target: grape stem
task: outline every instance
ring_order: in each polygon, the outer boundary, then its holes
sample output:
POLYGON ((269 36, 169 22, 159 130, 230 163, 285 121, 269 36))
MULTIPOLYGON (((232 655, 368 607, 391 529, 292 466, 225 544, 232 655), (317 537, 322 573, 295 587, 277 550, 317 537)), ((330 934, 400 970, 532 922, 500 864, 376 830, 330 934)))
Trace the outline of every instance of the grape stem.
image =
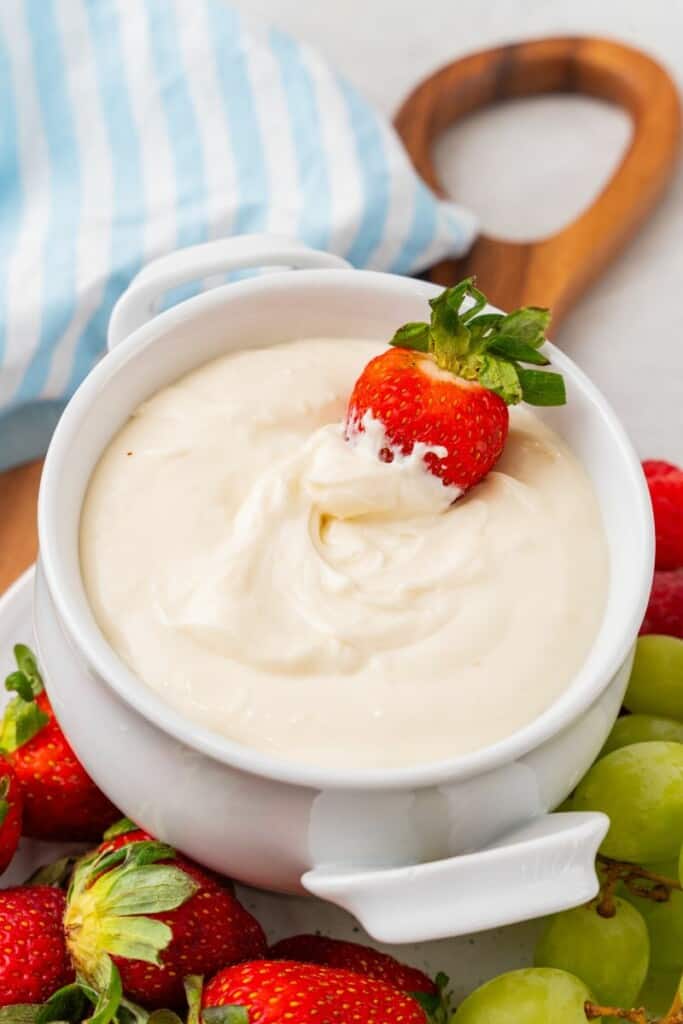
POLYGON ((683 1024, 683 999, 681 995, 681 989, 679 988, 674 999, 673 1003, 666 1016, 662 1019, 661 1024, 683 1024))
POLYGON ((606 1007, 595 1004, 591 1002, 586 1002, 584 1006, 584 1011, 587 1019, 592 1020, 610 1017, 632 1022, 632 1024, 648 1024, 648 1019, 644 1009, 635 1009, 629 1010, 612 1007, 606 1007))
POLYGON ((619 883, 623 882, 628 890, 633 894, 657 902, 666 902, 670 899, 672 890, 681 890, 682 886, 677 879, 671 879, 634 864, 614 860, 598 854, 598 861, 601 866, 603 876, 597 910, 601 917, 609 918, 616 915, 616 890, 619 883))
MULTIPOLYGON (((629 1010, 620 1008, 603 1006, 587 1001, 584 1005, 584 1011, 588 1021, 604 1018, 610 1018, 628 1021, 632 1024, 652 1024, 643 1008, 629 1010)), ((683 1001, 679 990, 667 1015, 659 1020, 659 1024, 683 1024, 683 1001)))

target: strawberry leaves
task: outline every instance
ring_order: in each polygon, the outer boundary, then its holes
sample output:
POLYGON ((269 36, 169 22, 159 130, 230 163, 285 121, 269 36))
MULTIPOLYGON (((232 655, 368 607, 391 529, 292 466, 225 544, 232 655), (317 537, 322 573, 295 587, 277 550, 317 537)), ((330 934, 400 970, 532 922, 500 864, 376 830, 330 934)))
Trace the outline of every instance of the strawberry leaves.
POLYGON ((35 1024, 40 1008, 40 1004, 16 1004, 0 1007, 0 1024, 35 1024))
POLYGON ((396 331, 392 343, 398 346, 408 348, 426 353, 430 350, 429 345, 430 329, 428 324, 419 322, 411 322, 404 325, 396 331))
POLYGON ((10 777, 6 775, 0 779, 0 827, 4 822, 9 812, 9 804, 8 800, 10 785, 10 777))
POLYGON ((562 375, 550 371, 527 368, 547 366, 549 359, 540 351, 550 319, 549 310, 536 307, 524 307, 507 315, 498 313, 481 313, 487 303, 486 296, 475 287, 473 278, 468 278, 430 300, 431 314, 430 323, 411 322, 398 329, 389 343, 394 346, 432 354, 439 367, 467 380, 479 381, 483 386, 497 394, 509 405, 522 401, 539 406, 559 405, 566 403, 566 392, 562 375), (470 300, 466 309, 462 308, 466 299, 470 300))
POLYGON ((73 856, 65 856, 53 862, 43 865, 37 869, 22 883, 27 886, 49 886, 66 890, 69 886, 77 859, 73 856))
POLYGON ((38 707, 35 698, 43 692, 43 684, 34 655, 26 645, 18 644, 13 649, 18 668, 5 679, 5 690, 18 694, 6 708, 0 729, 0 748, 10 754, 31 740, 48 722, 50 718, 38 707))
POLYGON ((31 684, 34 696, 38 696, 43 691, 43 685, 34 654, 29 647, 23 644, 16 644, 14 647, 14 653, 19 671, 28 679, 31 684))
MULTIPOLYGON (((201 1009, 203 982, 201 977, 193 975, 185 978, 184 985, 186 998, 188 1006, 187 1024, 249 1024, 248 1011, 246 1007, 233 1004, 229 1005, 209 1007, 203 1010, 201 1009)), ((149 1024, 157 1024, 152 1019, 149 1024)))
POLYGON ((530 370, 517 366, 517 373, 518 379, 521 386, 523 399, 529 404, 537 406, 554 406, 566 404, 566 390, 562 376, 556 373, 536 370, 530 370))
POLYGON ((207 1008, 202 1013, 202 1018, 203 1024, 249 1024, 248 1012, 245 1007, 236 1005, 227 1005, 207 1008))
POLYGON ((203 990, 203 977, 196 975, 187 975, 184 980, 184 988, 186 1000, 188 1007, 187 1020, 187 1024, 200 1024, 201 1012, 201 1006, 203 990))
MULTIPOLYGON (((65 986, 54 992, 44 1004, 24 1004, 0 1010, 0 1024, 88 1024, 125 1024, 120 1012, 123 1000, 121 981, 117 970, 112 963, 106 986, 99 994, 87 984, 80 980, 65 986)), ((149 1016, 145 1012, 145 1020, 149 1016)))
POLYGON ((160 955, 173 939, 172 930, 166 923, 146 915, 174 910, 193 896, 199 886, 187 873, 173 864, 159 863, 173 858, 176 852, 166 844, 151 841, 137 843, 86 857, 77 867, 72 880, 65 919, 69 948, 79 975, 102 992, 112 966, 111 955, 138 960, 160 966, 160 955))
POLYGON ((433 993, 419 992, 412 992, 411 997, 416 1000, 425 1012, 428 1024, 446 1024, 451 1018, 451 997, 448 991, 449 977, 441 972, 436 977, 437 992, 433 993))
POLYGON ((524 307, 503 316, 499 326, 498 336, 502 338, 515 338, 535 349, 539 348, 545 340, 545 333, 550 323, 551 315, 549 309, 537 307, 524 307))
POLYGON ((477 378, 482 385, 500 396, 508 405, 519 403, 524 395, 517 368, 510 362, 485 352, 481 357, 480 367, 477 373, 477 378))
POLYGON ((139 830, 139 826, 133 822, 130 818, 125 817, 112 824, 103 834, 103 840, 108 841, 112 840, 122 835, 125 835, 139 830))

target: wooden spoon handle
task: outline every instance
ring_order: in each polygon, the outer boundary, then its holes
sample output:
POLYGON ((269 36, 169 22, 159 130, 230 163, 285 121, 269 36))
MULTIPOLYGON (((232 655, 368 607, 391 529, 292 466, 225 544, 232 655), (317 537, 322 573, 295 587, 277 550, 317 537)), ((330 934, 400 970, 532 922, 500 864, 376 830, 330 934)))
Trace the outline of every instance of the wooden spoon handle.
POLYGON ((435 140, 450 124, 477 109, 499 100, 553 92, 584 93, 620 105, 629 112, 634 126, 632 140, 611 180, 588 208, 577 219, 552 236, 533 242, 516 242, 480 235, 465 258, 436 265, 427 276, 446 286, 467 275, 476 274, 479 285, 497 306, 509 310, 528 303, 552 307, 554 326, 632 236, 663 193, 678 159, 681 114, 678 94, 670 77, 657 62, 636 49, 604 39, 563 37, 509 45, 464 57, 436 72, 415 89, 398 112, 395 124, 419 173, 437 194, 447 195, 435 169, 432 152, 435 140))

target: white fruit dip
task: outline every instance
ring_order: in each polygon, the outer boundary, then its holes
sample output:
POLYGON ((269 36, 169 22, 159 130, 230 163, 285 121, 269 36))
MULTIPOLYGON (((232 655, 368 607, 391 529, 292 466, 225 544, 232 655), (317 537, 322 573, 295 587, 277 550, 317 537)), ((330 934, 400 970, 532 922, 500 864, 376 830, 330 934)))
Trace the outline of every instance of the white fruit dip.
POLYGON ((137 675, 182 715, 230 739, 276 756, 320 766, 405 766, 447 758, 493 743, 533 720, 561 694, 586 656, 600 625, 607 592, 607 553, 598 506, 585 472, 561 439, 525 408, 511 409, 511 428, 503 457, 484 481, 461 498, 426 470, 422 449, 388 463, 376 457, 385 440, 374 422, 354 445, 344 441, 341 424, 348 395, 362 367, 385 346, 378 342, 319 339, 226 355, 163 389, 140 407, 105 450, 90 483, 81 520, 81 570, 95 616, 110 644, 137 675))

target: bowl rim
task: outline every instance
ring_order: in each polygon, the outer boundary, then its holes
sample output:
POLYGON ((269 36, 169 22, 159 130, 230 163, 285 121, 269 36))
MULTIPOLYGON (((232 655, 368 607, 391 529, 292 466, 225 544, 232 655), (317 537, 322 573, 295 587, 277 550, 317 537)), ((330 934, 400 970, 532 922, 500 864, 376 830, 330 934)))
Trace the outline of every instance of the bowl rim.
MULTIPOLYGON (((536 749, 571 724, 597 700, 629 656, 646 609, 654 562, 654 533, 650 499, 640 461, 622 425, 601 392, 569 357, 549 342, 547 348, 554 365, 595 405, 629 476, 633 492, 632 515, 644 542, 630 557, 637 559, 629 613, 600 659, 593 648, 565 691, 542 713, 525 726, 493 744, 455 757, 406 767, 349 769, 317 765, 274 756, 228 739, 182 716, 133 673, 112 649, 93 618, 92 625, 81 616, 76 598, 61 572, 63 559, 51 515, 52 495, 58 485, 63 462, 70 457, 70 441, 112 375, 149 345, 159 343, 165 331, 239 295, 260 295, 281 272, 225 284, 195 296, 162 313, 132 333, 94 367, 71 398, 55 430, 45 460, 38 501, 39 561, 54 609, 72 642, 91 668, 125 703, 164 733, 212 759, 255 776, 314 789, 385 790, 421 788, 485 774, 536 749)), ((368 284, 431 296, 441 289, 424 281, 369 270, 319 269, 290 271, 297 288, 320 284, 323 278, 344 288, 360 284, 360 275, 368 284)))

